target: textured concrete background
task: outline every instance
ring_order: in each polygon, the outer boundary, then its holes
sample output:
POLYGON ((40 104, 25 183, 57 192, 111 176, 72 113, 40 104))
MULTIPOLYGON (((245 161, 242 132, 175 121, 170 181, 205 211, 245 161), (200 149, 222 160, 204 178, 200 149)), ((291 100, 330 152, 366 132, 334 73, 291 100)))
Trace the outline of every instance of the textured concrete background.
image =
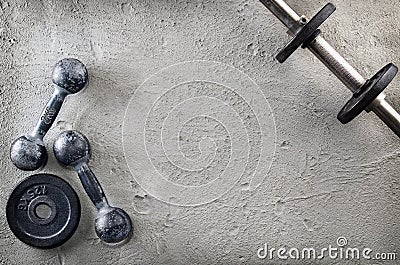
MULTIPOLYGON (((283 26, 256 0, 243 1, 227 0, 193 1, 171 0, 95 1, 2 1, 0 5, 1 66, 0 81, 1 158, 0 215, 0 264, 268 264, 269 260, 259 260, 255 252, 266 243, 273 247, 322 248, 335 243, 339 236, 345 236, 352 247, 368 247, 376 251, 400 252, 399 215, 399 139, 373 115, 363 114, 349 125, 343 126, 336 119, 336 114, 350 96, 349 91, 308 52, 300 50, 282 66, 272 58, 288 39, 283 26), (136 89, 151 75, 170 65, 190 60, 205 60, 221 62, 239 68, 257 83, 271 106, 276 125, 276 153, 270 170, 258 189, 249 191, 241 180, 227 193, 217 200, 197 207, 174 206, 163 202, 142 190, 130 172, 124 157, 121 134, 125 109, 136 89), (51 68, 57 60, 69 56, 79 58, 88 66, 91 82, 85 91, 67 99, 57 120, 45 139, 49 151, 57 134, 66 129, 77 129, 86 134, 92 143, 94 157, 90 163, 112 204, 124 207, 132 217, 135 231, 132 240, 122 247, 110 248, 99 242, 94 232, 95 209, 86 196, 75 173, 58 165, 52 155, 44 171, 59 175, 70 182, 80 195, 83 212, 80 226, 71 240, 59 248, 45 251, 31 248, 16 240, 6 224, 5 206, 9 193, 19 181, 30 174, 15 169, 9 160, 9 144, 18 136, 32 129, 40 112, 52 93, 51 68)), ((375 0, 355 1, 333 0, 338 10, 323 27, 326 38, 365 76, 370 76, 389 61, 399 65, 400 7, 397 0, 375 0)), ((326 2, 317 0, 301 1, 287 0, 298 13, 311 16, 326 2)), ((400 109, 397 77, 388 92, 388 100, 400 109)), ((318 264, 348 264, 344 261, 325 259, 318 264)), ((215 164, 223 165, 230 157, 220 157, 215 164)), ((288 261, 281 264, 305 264, 300 261, 288 261)), ((373 264, 397 264, 388 261, 373 264)), ((202 129, 194 127, 193 134, 202 129)), ((186 152, 200 152, 195 148, 186 152)), ((166 173, 174 176, 173 170, 166 173)))

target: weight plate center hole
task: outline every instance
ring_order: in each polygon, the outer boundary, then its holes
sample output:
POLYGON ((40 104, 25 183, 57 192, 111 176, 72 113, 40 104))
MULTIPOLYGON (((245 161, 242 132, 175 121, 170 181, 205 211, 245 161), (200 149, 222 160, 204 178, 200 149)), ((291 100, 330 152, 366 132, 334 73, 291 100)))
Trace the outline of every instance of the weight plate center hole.
POLYGON ((51 223, 56 216, 57 210, 56 204, 53 200, 46 196, 39 196, 37 197, 31 201, 28 207, 28 215, 31 221, 37 224, 42 225, 47 225, 51 223))
POLYGON ((46 219, 50 218, 51 214, 51 208, 48 204, 44 203, 39 203, 35 208, 35 213, 38 218, 42 219, 46 219))

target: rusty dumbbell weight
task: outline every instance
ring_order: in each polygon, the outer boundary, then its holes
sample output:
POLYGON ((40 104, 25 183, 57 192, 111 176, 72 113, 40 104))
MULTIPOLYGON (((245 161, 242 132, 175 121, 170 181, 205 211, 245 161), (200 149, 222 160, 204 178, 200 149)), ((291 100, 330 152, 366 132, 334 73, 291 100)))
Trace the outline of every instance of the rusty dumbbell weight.
POLYGON ((101 186, 94 174, 87 164, 91 155, 91 149, 88 139, 82 134, 76 131, 65 131, 60 134, 54 142, 53 149, 55 155, 57 159, 62 165, 72 167, 76 170, 84 188, 92 202, 96 206, 98 213, 95 222, 95 231, 99 238, 106 243, 113 244, 117 244, 126 242, 132 233, 132 225, 130 217, 125 211, 120 208, 110 206, 101 186))
POLYGON ((43 140, 44 137, 54 122, 60 110, 66 96, 77 93, 84 88, 88 81, 88 73, 84 64, 78 60, 73 58, 66 58, 61 60, 54 66, 52 74, 52 80, 55 85, 55 90, 51 98, 48 102, 42 113, 40 118, 35 127, 30 133, 20 137, 13 142, 11 146, 10 155, 11 160, 16 167, 22 170, 29 171, 36 170, 44 166, 47 162, 48 156, 43 140))

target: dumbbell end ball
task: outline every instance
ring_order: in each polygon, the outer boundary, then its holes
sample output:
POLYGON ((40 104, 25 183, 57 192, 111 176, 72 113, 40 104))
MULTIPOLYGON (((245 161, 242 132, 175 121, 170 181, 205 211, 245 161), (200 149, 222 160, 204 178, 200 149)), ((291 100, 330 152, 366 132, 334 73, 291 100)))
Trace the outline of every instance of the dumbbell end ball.
POLYGON ((87 162, 90 157, 90 145, 88 139, 84 135, 79 132, 69 130, 71 131, 65 131, 60 134, 56 139, 53 146, 53 150, 56 157, 58 161, 62 164, 66 166, 73 166, 77 165, 82 162, 87 162))
POLYGON ((88 72, 84 64, 80 61, 76 59, 72 58, 66 58, 57 62, 53 69, 52 75, 52 79, 53 83, 67 91, 72 94, 76 93, 82 90, 85 86, 88 81, 88 72))
POLYGON ((35 139, 29 139, 25 136, 21 136, 12 143, 10 152, 10 156, 11 160, 16 167, 22 170, 27 171, 33 171, 44 167, 47 162, 48 157, 46 149, 43 143, 35 139))
POLYGON ((96 219, 96 223, 95 230, 98 237, 104 242, 108 244, 122 244, 127 242, 132 234, 132 223, 130 218, 128 214, 123 210, 115 207, 111 207, 100 211, 96 219))

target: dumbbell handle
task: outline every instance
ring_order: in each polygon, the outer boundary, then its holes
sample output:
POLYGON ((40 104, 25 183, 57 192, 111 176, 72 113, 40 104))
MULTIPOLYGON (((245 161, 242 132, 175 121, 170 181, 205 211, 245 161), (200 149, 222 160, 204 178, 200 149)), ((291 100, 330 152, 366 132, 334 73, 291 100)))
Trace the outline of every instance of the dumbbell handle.
POLYGON ((43 138, 50 128, 54 122, 60 110, 65 98, 69 94, 64 90, 56 86, 56 88, 52 96, 46 105, 42 112, 41 116, 32 132, 29 135, 30 137, 43 140, 43 138))
MULTIPOLYGON (((362 87, 367 80, 341 56, 320 34, 306 47, 340 80, 340 81, 354 93, 362 87)), ((268 8, 289 30, 289 34, 295 34, 302 26, 301 22, 302 18, 293 11, 283 0, 260 0, 260 2, 268 8)), ((367 111, 373 111, 396 135, 400 137, 400 115, 385 99, 385 94, 381 93, 368 108, 367 111)))
POLYGON ((87 164, 88 163, 83 162, 85 163, 78 164, 75 168, 77 172, 83 186, 86 192, 91 200, 98 210, 109 206, 107 199, 104 193, 102 188, 93 172, 92 171, 87 164))

